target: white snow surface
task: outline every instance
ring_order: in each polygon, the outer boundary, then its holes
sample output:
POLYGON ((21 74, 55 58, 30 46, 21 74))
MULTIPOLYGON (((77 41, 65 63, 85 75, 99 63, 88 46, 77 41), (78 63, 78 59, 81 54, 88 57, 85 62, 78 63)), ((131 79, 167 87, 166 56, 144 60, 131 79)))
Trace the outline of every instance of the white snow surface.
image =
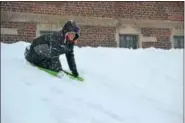
MULTIPOLYGON (((183 123, 183 50, 172 49, 168 50, 158 49, 153 48, 132 50, 133 49, 110 48, 96 47, 98 48, 85 47, 81 48, 77 47, 74 48, 75 54, 76 62, 80 75, 84 77, 85 82, 80 82, 72 80, 65 76, 61 79, 52 76, 30 65, 24 58, 25 47, 30 44, 22 41, 12 44, 7 44, 1 43, 1 123, 183 123)), ((64 69, 69 69, 64 55, 61 55, 60 59, 64 69)))

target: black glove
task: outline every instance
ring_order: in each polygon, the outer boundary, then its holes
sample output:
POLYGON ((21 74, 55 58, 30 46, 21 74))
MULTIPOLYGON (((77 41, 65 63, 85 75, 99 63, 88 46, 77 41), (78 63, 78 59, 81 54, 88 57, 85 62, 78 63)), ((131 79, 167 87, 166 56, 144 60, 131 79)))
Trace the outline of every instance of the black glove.
POLYGON ((79 75, 77 71, 73 71, 72 73, 74 77, 78 77, 79 75))

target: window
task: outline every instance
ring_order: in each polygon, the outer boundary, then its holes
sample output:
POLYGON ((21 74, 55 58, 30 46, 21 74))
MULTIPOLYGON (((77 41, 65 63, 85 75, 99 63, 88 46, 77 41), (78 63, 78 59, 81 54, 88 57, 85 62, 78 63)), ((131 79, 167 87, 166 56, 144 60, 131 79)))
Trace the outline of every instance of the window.
POLYGON ((55 32, 57 31, 40 31, 40 35, 50 34, 55 32))
POLYGON ((119 42, 120 47, 127 48, 137 49, 139 46, 138 39, 138 35, 124 34, 120 34, 119 38, 120 36, 120 44, 119 42))
POLYGON ((173 40, 174 48, 184 48, 184 36, 174 36, 173 40))

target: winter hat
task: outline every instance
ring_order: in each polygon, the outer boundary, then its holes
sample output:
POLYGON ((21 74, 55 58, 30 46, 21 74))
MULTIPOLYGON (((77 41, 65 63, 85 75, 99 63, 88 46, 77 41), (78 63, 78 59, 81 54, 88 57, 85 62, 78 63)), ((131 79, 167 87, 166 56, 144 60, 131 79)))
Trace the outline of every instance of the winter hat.
POLYGON ((74 20, 69 20, 71 21, 68 21, 65 23, 62 31, 65 36, 68 32, 74 32, 75 33, 75 37, 74 40, 78 39, 80 35, 80 28, 79 28, 74 20))

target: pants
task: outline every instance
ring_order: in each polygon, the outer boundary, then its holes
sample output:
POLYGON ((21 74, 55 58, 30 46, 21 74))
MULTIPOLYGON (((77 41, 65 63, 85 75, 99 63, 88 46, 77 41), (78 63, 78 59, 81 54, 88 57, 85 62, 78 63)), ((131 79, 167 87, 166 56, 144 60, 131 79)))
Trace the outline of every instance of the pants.
POLYGON ((55 57, 50 59, 39 55, 33 50, 28 47, 27 47, 25 51, 25 59, 29 62, 39 67, 40 67, 54 71, 58 72, 62 70, 62 67, 60 62, 59 57, 55 57))

